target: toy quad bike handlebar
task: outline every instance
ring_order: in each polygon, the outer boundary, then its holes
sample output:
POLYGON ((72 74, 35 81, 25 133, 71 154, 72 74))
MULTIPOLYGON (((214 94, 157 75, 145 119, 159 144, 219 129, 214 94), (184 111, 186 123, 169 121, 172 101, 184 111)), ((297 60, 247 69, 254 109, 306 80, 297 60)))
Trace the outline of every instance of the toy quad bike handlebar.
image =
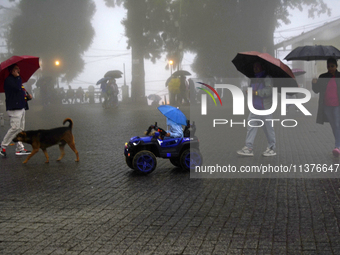
POLYGON ((157 122, 156 121, 154 125, 150 125, 146 132, 146 135, 149 135, 152 129, 153 129, 160 133, 160 137, 162 141, 164 137, 167 133, 165 130, 157 126, 157 122))
MULTIPOLYGON (((191 123, 190 125, 190 120, 187 120, 187 124, 185 127, 184 132, 183 130, 184 137, 190 137, 190 135, 193 136, 195 135, 196 129, 195 120, 192 125, 191 123)), ((154 125, 150 125, 146 132, 146 135, 149 135, 153 129, 160 133, 160 137, 162 141, 163 140, 165 135, 168 133, 163 129, 157 126, 157 122, 156 121, 154 125)))

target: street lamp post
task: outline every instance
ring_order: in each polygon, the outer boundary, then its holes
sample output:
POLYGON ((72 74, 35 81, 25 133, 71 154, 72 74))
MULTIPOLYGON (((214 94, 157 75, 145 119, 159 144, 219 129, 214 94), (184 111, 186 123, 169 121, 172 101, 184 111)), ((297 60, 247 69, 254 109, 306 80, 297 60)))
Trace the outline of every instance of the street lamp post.
POLYGON ((169 60, 170 72, 172 76, 173 61, 174 60, 169 60))
MULTIPOLYGON (((59 74, 57 74, 56 79, 56 83, 58 90, 59 88, 59 74)), ((59 67, 60 65, 60 61, 59 60, 55 60, 54 64, 55 64, 56 67, 59 67)))

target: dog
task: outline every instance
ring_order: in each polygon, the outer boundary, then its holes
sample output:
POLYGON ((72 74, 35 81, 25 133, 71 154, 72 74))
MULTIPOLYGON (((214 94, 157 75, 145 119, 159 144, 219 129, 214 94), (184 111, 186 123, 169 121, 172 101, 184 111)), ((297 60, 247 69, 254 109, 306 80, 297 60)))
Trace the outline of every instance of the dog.
POLYGON ((80 161, 79 160, 79 155, 75 145, 74 137, 72 133, 73 122, 71 118, 66 118, 63 122, 63 126, 67 121, 69 124, 69 126, 54 128, 55 129, 44 130, 22 131, 13 139, 14 143, 20 141, 32 145, 32 151, 30 155, 26 159, 23 163, 27 163, 29 159, 37 153, 41 148, 44 153, 46 158, 46 163, 49 163, 49 157, 46 148, 54 145, 59 144, 59 147, 61 154, 57 161, 59 161, 65 156, 64 148, 67 143, 74 152, 75 152, 76 156, 76 162, 80 161))

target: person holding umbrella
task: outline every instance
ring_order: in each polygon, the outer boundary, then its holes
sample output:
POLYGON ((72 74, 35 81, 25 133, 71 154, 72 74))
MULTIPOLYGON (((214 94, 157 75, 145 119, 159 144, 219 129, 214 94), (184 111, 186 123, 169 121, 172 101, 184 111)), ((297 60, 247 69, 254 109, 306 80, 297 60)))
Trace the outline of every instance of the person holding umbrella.
POLYGON ((114 107, 118 106, 118 97, 119 91, 118 86, 116 82, 115 78, 111 77, 110 78, 107 85, 107 90, 108 100, 106 106, 112 106, 114 107))
MULTIPOLYGON (((5 79, 4 84, 4 88, 6 100, 6 110, 10 118, 10 128, 4 137, 1 144, 1 148, 0 155, 6 158, 6 147, 10 144, 17 134, 24 130, 25 124, 25 110, 28 110, 28 105, 27 101, 32 99, 32 96, 26 91, 22 85, 22 81, 20 75, 20 67, 16 64, 7 67, 9 74, 9 76, 5 79)), ((18 142, 16 146, 16 155, 27 155, 32 152, 26 150, 21 142, 18 142)))
POLYGON ((185 115, 177 108, 169 105, 162 105, 157 108, 166 118, 166 122, 168 128, 165 135, 165 139, 168 138, 182 138, 183 136, 183 130, 182 125, 186 125, 187 121, 187 119, 185 115))
MULTIPOLYGON (((250 86, 251 86, 253 90, 253 104, 254 108, 260 110, 269 109, 272 104, 272 93, 273 83, 272 78, 268 76, 263 66, 260 62, 255 62, 253 65, 253 70, 255 78, 252 78, 250 86)), ((240 155, 247 156, 254 156, 253 151, 253 145, 258 129, 259 123, 255 124, 254 122, 260 122, 255 120, 255 119, 259 120, 272 119, 271 115, 267 115, 263 116, 256 115, 250 112, 248 119, 248 124, 252 119, 252 126, 248 125, 246 137, 245 146, 240 150, 236 152, 240 155)), ((263 152, 262 156, 276 156, 275 147, 276 141, 274 128, 271 123, 267 121, 263 121, 263 129, 267 139, 268 145, 267 149, 263 152)))
POLYGON ((187 92, 188 90, 188 83, 185 75, 180 75, 180 93, 178 95, 178 105, 182 105, 184 99, 184 104, 188 105, 189 103, 187 92))
MULTIPOLYGON (((295 77, 291 69, 280 60, 267 53, 263 53, 255 51, 251 51, 247 52, 243 52, 237 53, 236 57, 231 61, 235 65, 236 69, 252 80, 250 85, 253 89, 253 107, 258 110, 268 110, 272 105, 272 95, 273 87, 277 87, 279 94, 282 87, 298 87, 295 77), (274 83, 272 78, 278 78, 274 83)), ((268 142, 268 146, 266 150, 262 155, 265 156, 272 156, 276 155, 275 149, 276 143, 275 133, 272 124, 265 119, 272 119, 272 115, 260 116, 250 113, 248 119, 248 124, 250 120, 253 126, 261 126, 261 122, 256 123, 255 119, 262 120, 264 123, 263 128, 268 142)), ((246 139, 246 146, 237 152, 238 154, 248 156, 253 156, 253 144, 257 131, 257 127, 252 127, 248 125, 248 129, 246 139)))
POLYGON ((123 73, 121 71, 117 70, 112 70, 105 73, 104 78, 100 79, 96 84, 96 85, 101 84, 102 94, 104 97, 103 108, 107 108, 112 107, 110 106, 117 107, 118 105, 118 98, 119 90, 116 81, 117 78, 121 78, 123 73))
POLYGON ((327 59, 327 66, 328 72, 320 75, 318 79, 312 79, 312 88, 315 93, 319 93, 319 100, 318 107, 316 123, 322 124, 325 122, 329 122, 331 126, 335 140, 335 147, 332 152, 335 157, 339 157, 340 153, 340 105, 339 101, 340 97, 340 74, 337 69, 338 65, 335 58, 332 57, 327 59))
POLYGON ((182 138, 183 136, 183 129, 181 125, 173 121, 169 118, 166 118, 167 129, 165 137, 172 138, 182 138))

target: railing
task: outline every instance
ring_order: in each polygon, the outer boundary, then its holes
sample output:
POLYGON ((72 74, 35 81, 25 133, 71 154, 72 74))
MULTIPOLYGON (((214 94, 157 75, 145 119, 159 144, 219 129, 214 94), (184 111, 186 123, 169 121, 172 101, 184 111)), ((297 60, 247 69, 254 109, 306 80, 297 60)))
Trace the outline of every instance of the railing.
MULTIPOLYGON (((35 89, 32 91, 33 99, 35 99, 31 102, 40 102, 44 104, 55 103, 71 104, 78 103, 100 103, 103 101, 104 97, 100 88, 95 88, 93 92, 91 92, 87 89, 83 89, 81 94, 77 93, 77 89, 72 89, 74 93, 68 93, 68 88, 67 90, 61 89, 53 89, 46 91, 43 95, 39 89, 35 89)), ((118 87, 119 92, 118 93, 118 100, 122 102, 122 88, 118 87)))

